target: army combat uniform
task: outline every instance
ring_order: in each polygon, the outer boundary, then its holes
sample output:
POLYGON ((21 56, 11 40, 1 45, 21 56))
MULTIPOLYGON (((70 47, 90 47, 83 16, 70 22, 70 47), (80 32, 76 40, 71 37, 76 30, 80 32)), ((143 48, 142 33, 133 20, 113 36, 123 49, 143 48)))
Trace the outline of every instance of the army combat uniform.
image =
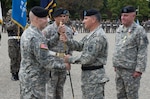
POLYGON ((23 32, 23 29, 20 28, 20 31, 18 31, 18 25, 16 25, 13 21, 12 23, 11 18, 12 17, 8 16, 6 18, 6 26, 8 34, 8 51, 10 59, 10 71, 12 74, 12 78, 10 79, 15 80, 19 80, 18 78, 18 74, 20 66, 21 57, 20 52, 20 38, 23 32))
MULTIPOLYGON (((49 75, 50 71, 52 68, 58 69, 65 69, 65 65, 63 60, 59 59, 59 65, 55 60, 56 58, 54 57, 55 55, 54 52, 48 50, 46 38, 44 36, 41 32, 40 30, 39 30, 35 27, 31 25, 24 31, 24 32, 21 37, 21 59, 22 57, 21 64, 19 73, 19 77, 21 88, 21 95, 20 99, 49 99, 47 96, 47 86, 46 86, 49 79, 49 75), (54 56, 52 56, 53 54, 54 56)), ((57 36, 55 37, 59 39, 59 37, 57 36)))
POLYGON ((82 95, 83 93, 82 99, 104 99, 104 87, 105 83, 110 79, 106 76, 105 71, 104 65, 106 65, 107 58, 108 52, 108 45, 107 40, 105 34, 105 33, 101 27, 102 26, 98 26, 96 29, 91 32, 90 33, 90 34, 86 36, 79 42, 76 41, 71 39, 66 42, 68 46, 69 46, 71 50, 82 51, 82 52, 81 56, 73 57, 73 56, 69 58, 69 63, 81 63, 82 65, 81 69, 82 69, 81 79, 82 83, 81 87, 82 89, 82 95))
MULTIPOLYGON (((54 40, 55 35, 58 35, 58 25, 57 27, 56 22, 54 22, 54 23, 46 27, 43 31, 44 32, 46 37, 48 41, 48 45, 49 49, 58 53, 60 53, 60 54, 59 58, 55 58, 55 60, 57 63, 57 64, 61 65, 61 64, 60 60, 64 58, 62 57, 66 54, 68 54, 72 55, 72 51, 69 50, 68 46, 66 46, 66 44, 60 41, 58 41, 54 40)), ((50 98, 48 99, 63 99, 63 90, 66 79, 66 75, 67 73, 66 69, 52 69, 51 72, 50 77, 51 81, 50 79, 48 86, 49 94, 50 98)), ((65 26, 66 32, 65 32, 68 37, 69 38, 73 38, 73 32, 69 27, 65 26)))
POLYGON ((147 35, 143 27, 139 25, 134 22, 131 26, 127 28, 122 25, 117 29, 116 37, 116 41, 115 48, 113 56, 113 65, 116 69, 116 80, 117 96, 118 98, 116 99, 138 99, 138 90, 140 86, 140 81, 141 77, 134 78, 133 76, 132 76, 135 71, 143 73, 145 71, 147 60, 147 52, 148 40, 147 35))

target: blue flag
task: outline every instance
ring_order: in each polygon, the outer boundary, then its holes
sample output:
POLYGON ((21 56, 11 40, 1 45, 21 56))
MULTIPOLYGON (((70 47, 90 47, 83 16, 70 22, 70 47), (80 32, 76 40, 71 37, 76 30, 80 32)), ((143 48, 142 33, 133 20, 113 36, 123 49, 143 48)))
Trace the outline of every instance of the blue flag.
POLYGON ((26 14, 26 4, 27 4, 26 0, 12 0, 12 21, 22 28, 24 29, 26 26, 27 21, 26 14))

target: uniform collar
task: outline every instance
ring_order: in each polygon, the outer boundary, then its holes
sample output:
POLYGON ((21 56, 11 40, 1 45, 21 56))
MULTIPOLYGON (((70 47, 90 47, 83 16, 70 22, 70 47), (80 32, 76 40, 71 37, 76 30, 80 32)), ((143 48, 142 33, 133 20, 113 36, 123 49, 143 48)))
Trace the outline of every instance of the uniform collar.
POLYGON ((132 26, 126 27, 124 26, 122 27, 124 32, 131 32, 135 30, 133 29, 135 29, 137 24, 134 22, 130 25, 132 26))
POLYGON ((87 37, 88 38, 93 34, 100 28, 101 28, 101 25, 100 25, 92 31, 90 33, 87 37))

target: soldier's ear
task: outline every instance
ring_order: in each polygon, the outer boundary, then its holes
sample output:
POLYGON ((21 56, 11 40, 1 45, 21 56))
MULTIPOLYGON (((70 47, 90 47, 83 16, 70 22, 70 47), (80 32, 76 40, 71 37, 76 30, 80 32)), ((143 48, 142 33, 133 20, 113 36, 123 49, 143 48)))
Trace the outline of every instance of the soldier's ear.
POLYGON ((95 16, 91 16, 92 22, 93 23, 97 20, 95 16))

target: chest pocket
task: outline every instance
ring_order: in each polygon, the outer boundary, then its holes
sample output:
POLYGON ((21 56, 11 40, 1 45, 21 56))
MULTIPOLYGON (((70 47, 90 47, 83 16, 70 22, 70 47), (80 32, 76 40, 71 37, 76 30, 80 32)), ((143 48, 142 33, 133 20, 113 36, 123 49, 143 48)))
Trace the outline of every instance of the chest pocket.
POLYGON ((138 38, 136 34, 137 33, 134 33, 130 34, 127 38, 126 43, 125 41, 125 46, 127 46, 127 48, 131 48, 137 46, 137 42, 136 39, 138 38))
POLYGON ((46 36, 47 39, 52 38, 55 34, 56 36, 57 31, 53 30, 50 30, 46 35, 46 36))
POLYGON ((84 47, 83 48, 85 49, 83 49, 85 52, 90 54, 91 55, 95 55, 97 53, 94 51, 98 50, 97 44, 98 42, 97 43, 98 39, 97 41, 96 37, 90 37, 88 40, 87 38, 85 44, 84 42, 84 47))

